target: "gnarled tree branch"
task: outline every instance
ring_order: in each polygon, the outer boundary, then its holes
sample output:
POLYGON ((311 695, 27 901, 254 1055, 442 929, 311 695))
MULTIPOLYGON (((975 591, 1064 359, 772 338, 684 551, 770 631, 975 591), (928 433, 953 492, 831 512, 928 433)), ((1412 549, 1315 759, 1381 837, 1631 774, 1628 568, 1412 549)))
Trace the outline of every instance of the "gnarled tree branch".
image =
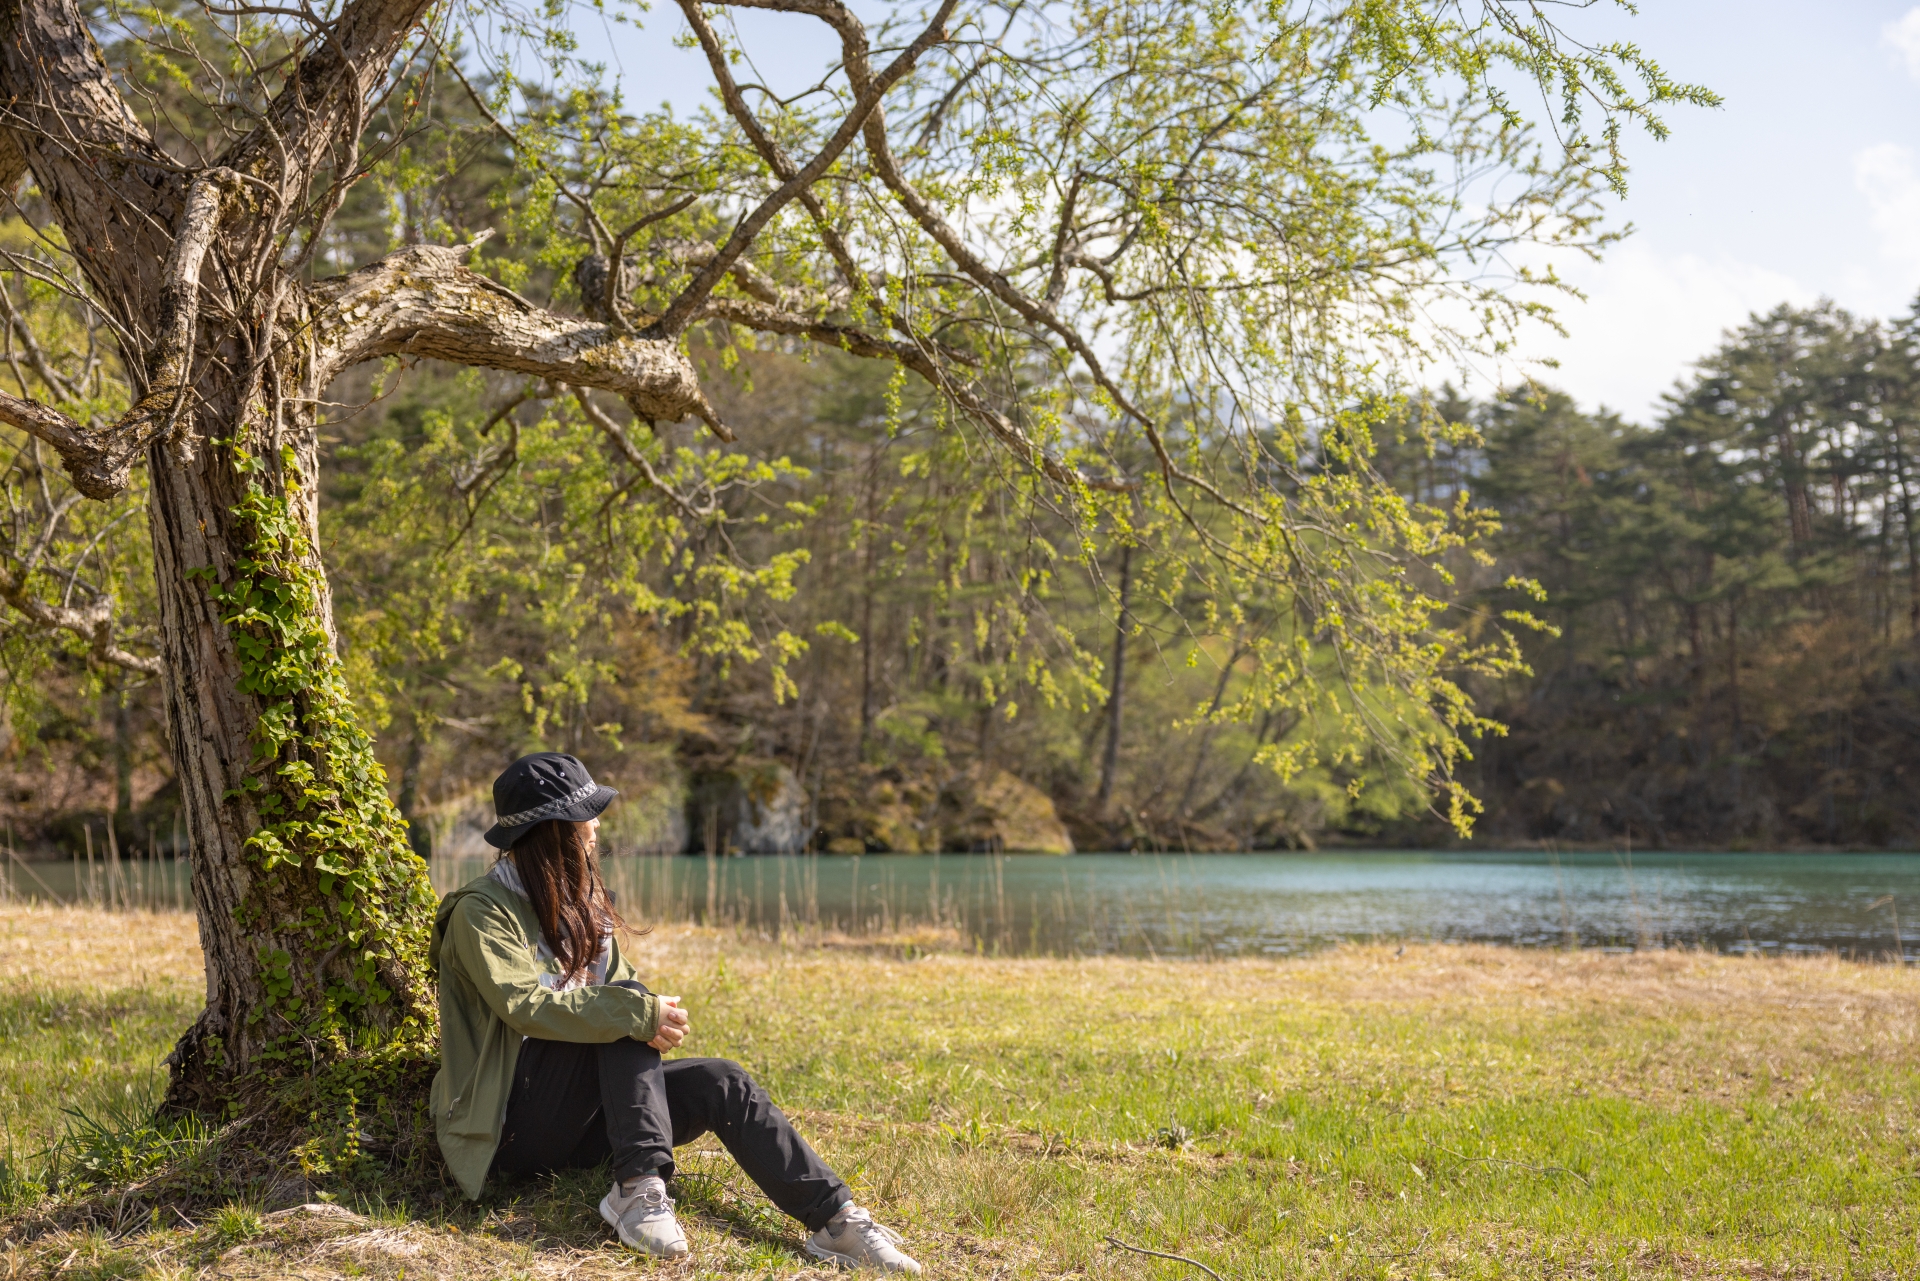
POLYGON ((412 245, 350 275, 319 282, 312 289, 316 366, 326 378, 355 363, 385 356, 412 355, 548 378, 567 385, 607 390, 623 397, 638 416, 654 422, 698 417, 724 439, 732 439, 703 393, 691 362, 674 339, 622 336, 608 325, 547 311, 463 264, 473 245, 451 247, 412 245))
MULTIPOLYGON (((863 135, 873 172, 901 203, 915 223, 946 252, 957 267, 985 291, 1031 324, 1052 332, 1084 363, 1092 377, 1115 405, 1141 428, 1169 485, 1176 479, 1206 493, 1223 505, 1247 517, 1254 514, 1206 480, 1181 468, 1168 450, 1157 422, 1134 402, 1110 375, 1086 338, 1057 312, 1052 300, 1030 298, 1002 273, 992 268, 965 240, 903 172, 891 150, 883 108, 877 104, 865 115, 863 135)), ((805 14, 822 20, 838 34, 842 42, 843 68, 853 91, 862 102, 869 97, 874 81, 865 26, 841 0, 714 0, 725 5, 805 14)), ((717 49, 701 20, 694 25, 712 65, 716 62, 717 49)), ((693 0, 680 0, 681 6, 693 18, 693 0)), ((755 137, 756 145, 765 157, 770 149, 755 137)), ((744 109, 728 102, 737 119, 744 109)), ((722 78, 722 68, 714 66, 716 78, 722 78)))
POLYGON ((183 419, 199 306, 201 269, 221 219, 223 201, 239 189, 239 178, 232 170, 217 168, 202 173, 193 181, 164 275, 160 313, 162 327, 157 344, 147 359, 147 393, 122 422, 141 412, 167 415, 171 443, 179 454, 190 457, 190 436, 183 419))
POLYGON ((14 573, 0 564, 0 598, 31 622, 43 628, 70 631, 88 640, 96 660, 151 675, 160 675, 163 662, 157 657, 144 657, 131 653, 114 642, 114 616, 111 602, 104 599, 84 608, 50 605, 38 599, 28 590, 27 575, 14 573))
POLYGON ((661 477, 646 457, 634 444, 626 432, 613 418, 598 407, 584 388, 574 388, 574 395, 585 417, 613 443, 627 462, 638 471, 652 489, 661 494, 691 520, 701 522, 713 517, 713 508, 702 509, 661 477))
MULTIPOLYGON (((925 30, 876 76, 866 75, 856 87, 856 101, 834 133, 815 155, 737 224, 726 242, 669 305, 653 329, 663 336, 678 336, 690 324, 696 310, 779 211, 809 189, 827 171, 878 110, 883 95, 909 73, 923 53, 946 39, 945 23, 957 6, 957 0, 943 0, 925 30)), ((683 10, 697 0, 682 0, 683 10)))
MULTIPOLYGON (((757 330, 800 336, 865 357, 896 360, 942 390, 955 404, 1031 466, 1059 485, 1125 493, 1139 487, 1133 479, 1092 477, 1065 464, 1039 445, 1014 421, 968 387, 952 378, 936 357, 971 363, 916 333, 905 318, 876 299, 869 300, 908 341, 885 340, 853 326, 812 319, 781 307, 778 300, 742 281, 742 287, 765 305, 710 299, 700 312, 757 330)), ((790 182, 801 172, 748 108, 719 43, 697 0, 678 0, 704 51, 724 102, 762 158, 777 175, 790 182)), ((866 67, 867 43, 863 26, 836 0, 720 0, 724 3, 806 14, 827 22, 843 38, 846 65, 858 64, 863 85, 869 84, 866 67)), ((809 189, 800 198, 852 290, 862 276, 847 244, 809 189)), ((867 115, 869 132, 883 113, 877 103, 867 115)))
POLYGON ((863 357, 892 360, 919 374, 1008 448, 1019 459, 1061 487, 1130 493, 1139 483, 1131 479, 1094 477, 1075 469, 1050 453, 1018 424, 965 385, 949 377, 928 346, 919 343, 883 339, 854 326, 816 320, 751 301, 732 299, 711 299, 701 313, 755 330, 798 336, 863 357))
MULTIPOLYGON (((286 208, 297 208, 296 191, 318 168, 327 152, 362 123, 367 99, 392 70, 393 60, 407 37, 431 8, 429 0, 349 0, 338 16, 311 29, 315 45, 292 68, 289 77, 259 127, 230 150, 222 163, 282 186, 286 208)), ((309 11, 301 16, 310 25, 317 16, 309 11)))
MULTIPOLYGON (((155 142, 125 101, 75 0, 13 0, 0 6, 0 123, 51 209, 77 265, 122 330, 138 331, 149 318, 188 185, 188 175, 155 142)), ((12 158, 2 156, 6 173, 13 173, 12 158)))
POLYGON ((228 170, 216 169, 201 173, 191 184, 165 267, 161 290, 158 339, 146 360, 146 392, 114 423, 101 429, 83 424, 59 411, 22 398, 0 392, 0 419, 54 447, 77 488, 88 497, 105 500, 126 491, 131 463, 163 435, 184 452, 190 439, 186 416, 202 267, 219 225, 224 200, 238 185, 237 177, 228 170))
POLYGON ((11 195, 28 171, 28 163, 25 153, 9 131, 0 127, 0 195, 11 195))

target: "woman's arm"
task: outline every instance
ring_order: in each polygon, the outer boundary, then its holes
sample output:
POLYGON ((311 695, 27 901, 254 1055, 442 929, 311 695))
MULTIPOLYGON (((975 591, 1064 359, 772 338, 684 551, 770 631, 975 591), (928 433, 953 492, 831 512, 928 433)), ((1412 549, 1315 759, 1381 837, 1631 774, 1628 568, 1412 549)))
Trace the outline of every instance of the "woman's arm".
MULTIPOLYGON (((681 1000, 678 996, 660 995, 658 1001, 658 1032, 647 1043, 663 1053, 678 1048, 690 1031, 689 1018, 681 1000)), ((611 941, 611 962, 608 969, 608 983, 629 983, 644 990, 637 977, 637 972, 624 954, 616 935, 611 941)))
POLYGON ((464 896, 449 918, 442 946, 442 971, 451 960, 497 1017, 520 1035, 555 1041, 606 1043, 627 1037, 650 1042, 660 1034, 661 1001, 653 994, 624 987, 582 987, 559 993, 543 986, 531 943, 511 914, 478 893, 464 896))

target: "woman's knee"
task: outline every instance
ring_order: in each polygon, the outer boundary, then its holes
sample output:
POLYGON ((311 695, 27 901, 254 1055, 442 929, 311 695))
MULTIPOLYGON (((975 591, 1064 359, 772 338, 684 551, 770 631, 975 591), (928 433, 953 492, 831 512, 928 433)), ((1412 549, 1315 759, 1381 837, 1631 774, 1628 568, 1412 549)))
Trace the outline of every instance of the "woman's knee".
POLYGON ((752 1113, 760 1093, 745 1069, 733 1061, 716 1059, 680 1059, 667 1062, 667 1095, 674 1120, 675 1145, 707 1132, 728 1132, 730 1126, 752 1113))
POLYGON ((722 1059, 708 1059, 701 1062, 702 1075, 714 1085, 727 1090, 751 1090, 755 1084, 745 1068, 733 1061, 722 1059))
POLYGON ((611 1042, 601 1043, 592 1047, 597 1057, 602 1077, 617 1080, 643 1075, 657 1070, 661 1062, 661 1054, 650 1045, 627 1037, 611 1042))
POLYGON ((756 1084, 745 1068, 733 1061, 722 1059, 703 1059, 697 1063, 698 1092, 721 1107, 722 1112, 731 1114, 749 1106, 760 1092, 756 1084))

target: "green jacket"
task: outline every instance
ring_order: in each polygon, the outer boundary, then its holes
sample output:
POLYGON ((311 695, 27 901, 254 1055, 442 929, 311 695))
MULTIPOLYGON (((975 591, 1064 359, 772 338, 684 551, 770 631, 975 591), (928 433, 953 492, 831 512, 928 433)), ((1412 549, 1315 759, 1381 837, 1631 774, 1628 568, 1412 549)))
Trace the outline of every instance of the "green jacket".
MULTIPOLYGON (((450 1172, 470 1199, 479 1197, 499 1144, 517 1056, 524 1038, 604 1044, 627 1037, 645 1041, 658 1034, 659 1003, 653 994, 612 986, 579 987, 563 992, 552 990, 557 967, 535 954, 542 937, 537 917, 527 899, 484 875, 448 895, 438 910, 428 959, 438 975, 442 1065, 432 1084, 431 1101, 439 1144, 450 1172)), ((612 943, 606 982, 635 977, 631 964, 620 954, 617 936, 612 943)))

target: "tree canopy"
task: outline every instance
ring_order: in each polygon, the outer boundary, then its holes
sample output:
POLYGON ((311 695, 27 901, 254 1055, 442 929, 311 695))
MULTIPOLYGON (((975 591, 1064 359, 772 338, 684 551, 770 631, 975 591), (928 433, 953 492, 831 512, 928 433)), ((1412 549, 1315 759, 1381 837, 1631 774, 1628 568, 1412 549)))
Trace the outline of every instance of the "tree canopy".
MULTIPOLYGON (((1661 133, 1664 104, 1711 101, 1629 45, 1582 45, 1543 4, 947 5, 856 13, 836 3, 769 2, 614 18, 683 28, 708 59, 715 100, 690 118, 643 108, 582 53, 573 15, 497 8, 285 11, 249 5, 106 8, 87 19, 151 148, 187 171, 264 146, 299 98, 308 150, 273 161, 284 194, 253 252, 308 281, 323 366, 438 357, 499 370, 468 406, 482 431, 434 503, 383 518, 442 521, 451 544, 517 469, 528 414, 599 436, 598 456, 561 507, 620 550, 596 584, 640 617, 678 621, 676 653, 757 667, 776 701, 794 692, 787 666, 840 617, 801 635, 779 621, 801 571, 805 512, 775 513, 790 461, 735 447, 711 388, 753 375, 753 355, 821 349, 885 363, 887 412, 932 422, 957 488, 991 500, 1019 562, 975 677, 977 701, 1005 716, 1037 700, 1104 701, 1100 641, 1036 624, 1048 586, 1080 574, 1114 607, 1106 545, 1140 547, 1137 589, 1166 615, 1161 648, 1182 663, 1218 665, 1224 652, 1257 675, 1185 714, 1309 726, 1263 744, 1282 776, 1385 757, 1391 771, 1438 787, 1463 827, 1472 802, 1449 781, 1477 719, 1456 681, 1518 662, 1507 622, 1484 628, 1448 612, 1446 555, 1487 528, 1474 511, 1404 501, 1373 466, 1381 431, 1442 440, 1454 426, 1401 408, 1421 369, 1508 352, 1521 324, 1549 317, 1560 282, 1514 264, 1533 246, 1602 250, 1601 193, 1624 182, 1623 127, 1661 133), (842 53, 810 92, 783 102, 758 83, 725 14, 742 6, 830 27, 842 53), (529 297, 600 322, 633 368, 612 379, 555 349, 584 331, 520 312, 529 297), (346 105, 309 89, 330 42, 364 21, 385 32, 356 59, 346 105), (644 429, 686 415, 706 422, 718 444, 644 429), (788 531, 742 549, 743 520, 788 531), (487 289, 448 275, 466 254, 487 289)), ((8 583, 23 701, 35 653, 84 643, 97 658, 154 672, 136 539, 103 571, 92 529, 125 517, 84 511, 62 497, 70 485, 112 488, 153 429, 118 425, 117 445, 66 482, 31 454, 58 439, 16 406, 17 474, 46 493, 20 509, 8 583)), ((56 203, 29 187, 10 266, 20 314, 19 392, 101 432, 114 408, 111 317, 74 269, 56 203), (89 330, 84 349, 54 335, 56 313, 89 330)), ((431 455, 410 455, 383 484, 425 484, 431 455)), ((324 394, 346 402, 386 385, 354 376, 324 394)))

